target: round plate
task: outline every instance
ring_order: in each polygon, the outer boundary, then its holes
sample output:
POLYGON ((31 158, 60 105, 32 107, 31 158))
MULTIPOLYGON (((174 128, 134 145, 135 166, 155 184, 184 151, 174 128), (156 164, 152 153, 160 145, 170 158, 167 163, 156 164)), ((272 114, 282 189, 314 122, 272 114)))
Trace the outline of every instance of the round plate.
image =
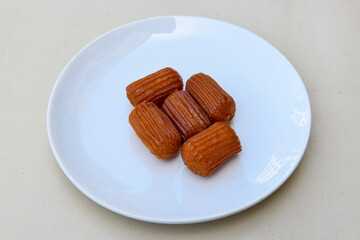
POLYGON ((141 220, 160 223, 190 223, 207 221, 227 216, 241 211, 263 200, 283 184, 299 164, 308 142, 311 125, 311 113, 308 95, 303 83, 295 69, 281 53, 267 42, 249 31, 228 23, 208 18, 185 16, 165 16, 138 21, 115 29, 99 37, 86 46, 70 60, 58 78, 51 94, 48 107, 47 125, 50 144, 57 161, 63 171, 75 186, 88 197, 102 206, 122 215, 141 220), (185 81, 193 74, 202 72, 211 76, 234 98, 237 108, 235 116, 231 123, 242 143, 243 151, 230 159, 219 169, 210 176, 205 178, 195 175, 185 167, 180 155, 168 160, 160 160, 151 154, 136 135, 128 122, 128 115, 133 108, 127 99, 125 89, 129 83, 165 67, 172 67, 180 73, 185 81))

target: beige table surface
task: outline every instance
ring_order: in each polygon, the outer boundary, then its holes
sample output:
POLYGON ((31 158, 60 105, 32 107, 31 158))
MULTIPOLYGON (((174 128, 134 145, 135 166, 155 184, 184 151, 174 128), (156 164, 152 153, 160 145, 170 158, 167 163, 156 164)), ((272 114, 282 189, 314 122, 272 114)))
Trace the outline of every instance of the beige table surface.
POLYGON ((235 1, 155 0, 149 1, 135 0, 131 1, 111 0, 94 1, 86 0, 62 0, 10 1, 0 0, 0 239, 226 239, 360 239, 360 54, 360 1, 334 0, 235 1), (72 185, 59 168, 49 146, 46 130, 46 109, 49 95, 58 75, 69 60, 81 47, 102 33, 128 22, 147 17, 172 14, 198 15, 220 19, 236 24, 256 33, 277 47, 294 65, 302 77, 310 96, 313 116, 311 138, 305 155, 297 170, 281 188, 263 202, 239 214, 212 222, 188 225, 163 225, 147 223, 127 218, 108 211, 90 200, 72 185))

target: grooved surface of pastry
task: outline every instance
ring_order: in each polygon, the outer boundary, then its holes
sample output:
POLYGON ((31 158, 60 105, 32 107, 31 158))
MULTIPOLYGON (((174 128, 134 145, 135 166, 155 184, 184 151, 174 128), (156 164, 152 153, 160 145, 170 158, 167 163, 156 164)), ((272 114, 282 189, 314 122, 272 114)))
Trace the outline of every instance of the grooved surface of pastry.
POLYGON ((201 108, 190 95, 190 94, 184 91, 177 91, 168 96, 165 100, 162 106, 162 110, 167 114, 177 128, 181 136, 183 141, 185 141, 189 138, 205 129, 211 125, 210 121, 204 112, 201 108))
POLYGON ((204 177, 209 175, 224 163, 229 158, 237 153, 241 152, 242 148, 238 137, 233 129, 227 124, 223 122, 215 122, 213 125, 187 140, 183 145, 181 151, 183 161, 188 168, 196 174, 204 177))
POLYGON ((160 106, 166 97, 170 94, 176 91, 183 89, 183 82, 181 77, 178 72, 171 68, 167 67, 138 80, 132 83, 126 87, 127 96, 130 102, 134 107, 141 103, 146 102, 152 102, 159 106, 160 106))
POLYGON ((229 122, 234 116, 236 108, 235 103, 232 97, 219 86, 214 79, 207 75, 202 73, 198 73, 190 77, 186 84, 186 89, 191 95, 199 104, 204 110, 212 122, 222 121, 229 122))
POLYGON ((129 122, 138 136, 144 144, 150 151, 153 154, 158 158, 163 159, 169 158, 173 156, 177 153, 179 148, 181 144, 181 139, 180 135, 168 117, 152 102, 143 103, 135 107, 132 111, 129 116, 129 122))

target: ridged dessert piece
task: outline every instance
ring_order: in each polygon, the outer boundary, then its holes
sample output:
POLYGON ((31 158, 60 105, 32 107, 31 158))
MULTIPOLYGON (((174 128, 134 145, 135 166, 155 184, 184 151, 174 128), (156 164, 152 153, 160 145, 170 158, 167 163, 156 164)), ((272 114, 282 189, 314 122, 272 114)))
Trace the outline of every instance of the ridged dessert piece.
POLYGON ((183 89, 183 82, 181 77, 178 72, 171 68, 167 67, 138 80, 130 84, 126 88, 127 96, 130 102, 134 107, 141 103, 146 102, 152 102, 159 106, 160 106, 168 95, 176 91, 183 89))
POLYGON ((199 73, 190 77, 186 83, 186 89, 205 111, 211 121, 215 122, 219 121, 228 122, 233 118, 236 110, 235 102, 232 97, 219 86, 216 81, 209 76, 203 73, 199 73))
POLYGON ((180 147, 181 143, 181 139, 180 135, 165 113, 160 110, 153 102, 138 104, 131 112, 129 116, 129 122, 137 135, 148 149, 150 150, 150 152, 160 159, 166 159, 171 157, 175 155, 178 151, 180 147))
POLYGON ((201 108, 190 95, 190 94, 184 91, 177 91, 168 96, 165 100, 162 106, 162 109, 172 121, 179 132, 181 136, 183 141, 185 141, 189 138, 205 129, 211 125, 210 121, 204 112, 201 108))
POLYGON ((183 145, 181 152, 182 158, 185 164, 190 170, 196 174, 204 177, 209 175, 223 164, 227 160, 234 155, 241 152, 242 148, 238 137, 233 129, 227 124, 223 122, 216 122, 208 128, 187 140, 183 145))

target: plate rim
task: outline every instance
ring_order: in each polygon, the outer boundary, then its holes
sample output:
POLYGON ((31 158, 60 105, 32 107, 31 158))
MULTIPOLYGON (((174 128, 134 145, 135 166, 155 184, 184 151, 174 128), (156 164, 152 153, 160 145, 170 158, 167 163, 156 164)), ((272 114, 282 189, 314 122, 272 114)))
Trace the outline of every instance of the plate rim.
POLYGON ((268 197, 280 188, 290 177, 298 167, 306 151, 310 139, 312 124, 312 115, 310 98, 306 87, 300 75, 294 66, 287 57, 269 42, 255 33, 245 28, 235 24, 214 18, 200 16, 186 15, 162 15, 164 16, 159 16, 140 19, 118 26, 98 36, 77 51, 75 55, 71 57, 60 73, 55 82, 50 94, 47 109, 46 119, 48 140, 52 151, 56 161, 65 175, 75 187, 87 197, 97 204, 113 212, 131 218, 147 222, 163 224, 188 224, 206 222, 230 216, 243 211, 259 203, 268 197), (195 18, 207 21, 216 21, 220 23, 232 26, 244 30, 249 33, 264 41, 279 53, 291 65, 298 76, 306 93, 307 100, 309 104, 309 127, 308 129, 306 143, 302 152, 293 167, 287 171, 277 183, 268 191, 263 194, 259 197, 248 204, 243 206, 213 215, 193 218, 162 218, 141 216, 112 206, 94 195, 81 186, 81 185, 71 174, 63 162, 58 153, 52 138, 53 133, 50 127, 51 123, 51 119, 50 115, 52 108, 54 97, 63 76, 68 69, 75 60, 81 54, 90 46, 107 35, 126 27, 140 23, 158 19, 164 19, 166 18, 195 18))

